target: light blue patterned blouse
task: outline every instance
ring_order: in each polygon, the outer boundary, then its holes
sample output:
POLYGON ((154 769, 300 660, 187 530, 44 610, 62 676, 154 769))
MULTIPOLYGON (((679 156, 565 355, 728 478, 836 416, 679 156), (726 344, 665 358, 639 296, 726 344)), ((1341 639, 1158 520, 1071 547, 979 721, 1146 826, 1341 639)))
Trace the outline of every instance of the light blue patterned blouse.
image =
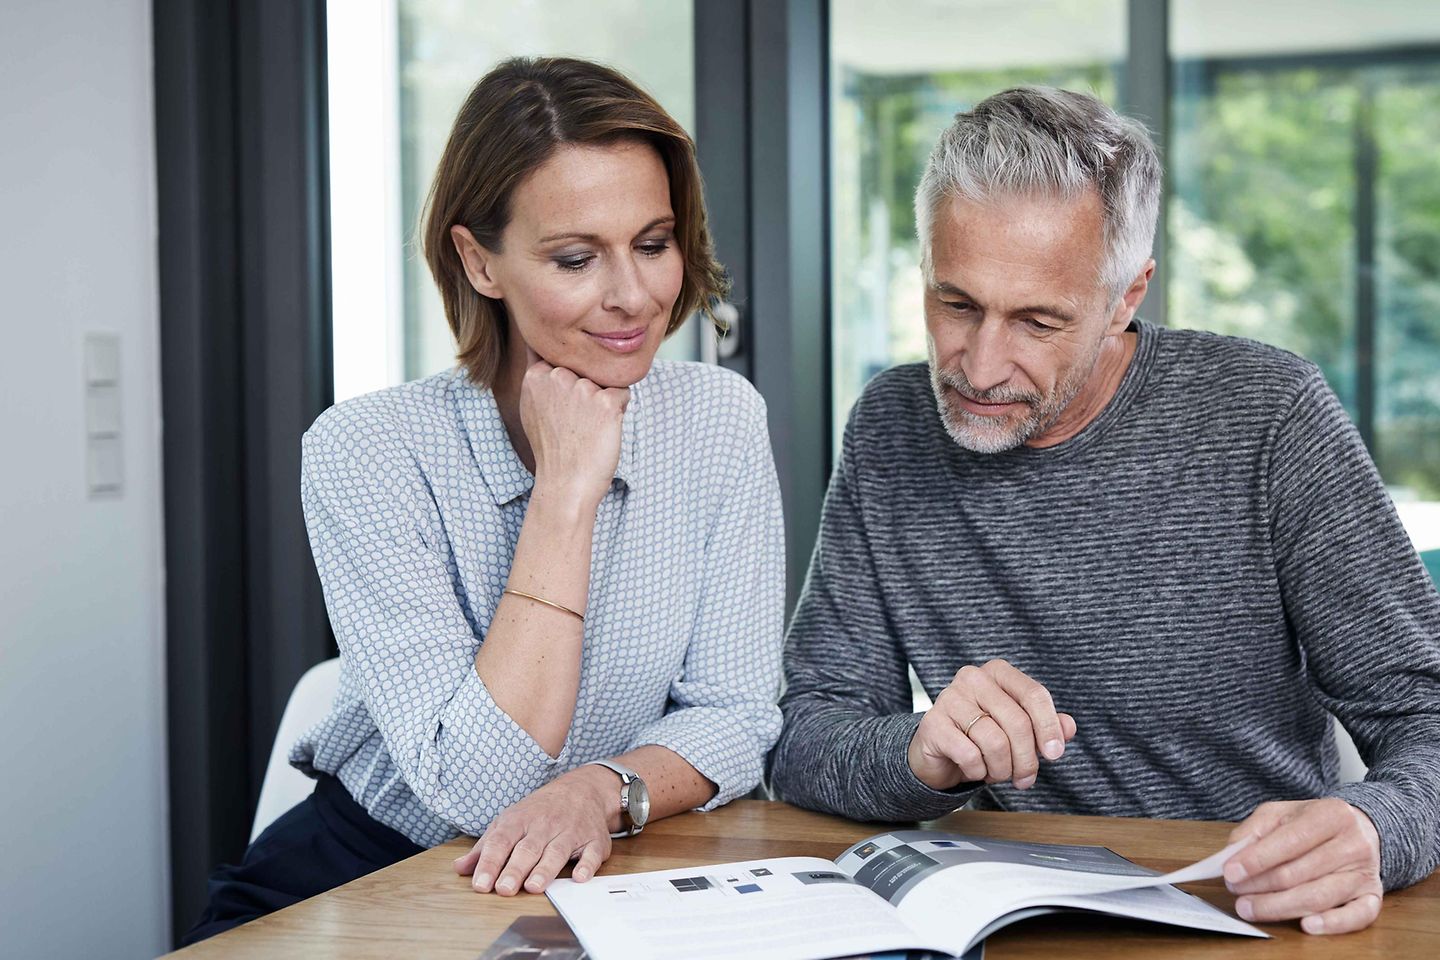
POLYGON ((762 399, 741 376, 705 364, 658 361, 632 391, 615 478, 597 513, 578 698, 571 728, 559 757, 551 758, 492 698, 472 665, 505 584, 534 481, 510 444, 493 396, 456 370, 347 401, 322 414, 303 438, 302 495, 310 539, 342 661, 340 688, 331 714, 296 743, 289 760, 303 771, 333 773, 374 818, 424 846, 482 831, 498 813, 569 769, 650 743, 670 748, 720 787, 708 810, 753 789, 780 730, 779 693, 784 592, 782 516, 762 399))

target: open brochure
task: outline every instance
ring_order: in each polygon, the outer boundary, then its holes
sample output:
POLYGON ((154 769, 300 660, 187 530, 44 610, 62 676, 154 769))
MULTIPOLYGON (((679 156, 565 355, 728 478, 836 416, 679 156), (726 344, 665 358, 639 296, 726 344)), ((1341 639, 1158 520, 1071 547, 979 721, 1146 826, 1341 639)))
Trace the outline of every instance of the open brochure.
POLYGON ((850 847, 833 862, 817 858, 780 858, 625 875, 598 876, 583 884, 558 879, 546 893, 594 960, 662 960, 682 956, 696 960, 742 956, 756 960, 809 960, 897 950, 928 950, 959 957, 995 930, 1022 919, 1059 910, 1084 910, 1214 932, 1260 937, 1268 935, 1171 885, 1216 876, 1239 844, 1174 873, 1159 876, 1102 847, 1026 843, 927 831, 901 831, 873 836, 850 847))

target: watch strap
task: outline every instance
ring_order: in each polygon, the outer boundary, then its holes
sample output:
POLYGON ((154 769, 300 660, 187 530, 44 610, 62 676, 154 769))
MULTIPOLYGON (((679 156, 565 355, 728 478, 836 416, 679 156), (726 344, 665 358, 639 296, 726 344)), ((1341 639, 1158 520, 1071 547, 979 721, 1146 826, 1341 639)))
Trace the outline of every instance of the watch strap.
POLYGON ((634 771, 624 765, 608 760, 596 760, 591 763, 605 767, 614 772, 621 777, 623 785, 627 786, 633 780, 640 779, 639 775, 634 771))
POLYGON ((630 784, 635 781, 643 781, 636 772, 621 764, 610 760, 596 760, 589 763, 602 766, 617 774, 622 779, 622 795, 621 810, 622 830, 610 834, 612 839, 625 838, 636 835, 643 829, 643 825, 638 825, 634 822, 627 805, 628 789, 630 784))

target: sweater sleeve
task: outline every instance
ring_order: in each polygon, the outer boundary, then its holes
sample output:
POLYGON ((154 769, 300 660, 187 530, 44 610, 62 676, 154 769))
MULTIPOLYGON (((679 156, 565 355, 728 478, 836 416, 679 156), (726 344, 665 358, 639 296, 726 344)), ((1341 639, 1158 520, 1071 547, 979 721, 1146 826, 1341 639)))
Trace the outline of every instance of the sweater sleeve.
POLYGON ((1287 615, 1301 649, 1309 681, 1319 703, 1337 717, 1353 738, 1370 771, 1364 782, 1341 785, 1331 792, 1369 815, 1381 839, 1382 880, 1388 890, 1423 880, 1440 860, 1440 597, 1410 542, 1364 444, 1332 391, 1317 372, 1304 386, 1275 434, 1269 469, 1270 523, 1277 575, 1287 615))
POLYGON ((933 819, 964 805, 973 790, 936 791, 920 781, 907 764, 907 750, 922 715, 912 712, 906 659, 889 618, 863 516, 856 439, 861 412, 859 405, 846 428, 842 457, 831 479, 824 504, 819 535, 797 610, 788 634, 785 659, 786 690, 780 702, 785 726, 771 759, 770 786, 782 800, 859 820, 890 821, 933 819))

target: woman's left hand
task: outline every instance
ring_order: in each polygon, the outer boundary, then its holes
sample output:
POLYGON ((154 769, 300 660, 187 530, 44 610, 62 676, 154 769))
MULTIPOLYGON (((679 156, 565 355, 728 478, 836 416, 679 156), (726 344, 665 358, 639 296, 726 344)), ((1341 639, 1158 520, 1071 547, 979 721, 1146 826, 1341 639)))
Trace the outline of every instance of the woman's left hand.
POLYGON ((494 819, 470 852, 453 862, 458 875, 473 875, 472 887, 478 892, 494 892, 506 897, 524 890, 540 894, 570 860, 579 858, 571 877, 579 883, 589 879, 611 853, 611 821, 619 822, 620 779, 605 767, 586 765, 570 771, 508 808, 494 819))

